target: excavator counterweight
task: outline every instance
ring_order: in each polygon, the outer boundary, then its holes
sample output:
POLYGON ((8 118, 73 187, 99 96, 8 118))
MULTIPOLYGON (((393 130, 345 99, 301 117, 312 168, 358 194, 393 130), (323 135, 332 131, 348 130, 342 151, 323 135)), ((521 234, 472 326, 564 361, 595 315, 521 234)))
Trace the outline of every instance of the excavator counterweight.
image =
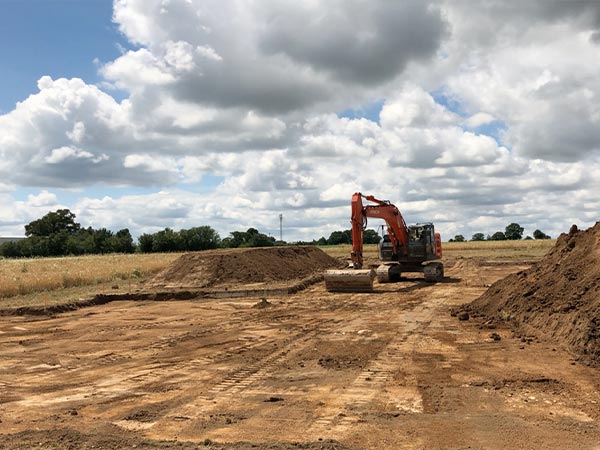
POLYGON ((422 272, 426 281, 432 282, 439 281, 444 277, 443 264, 437 260, 442 258, 441 236, 435 232, 432 222, 407 226, 399 209, 388 201, 378 199, 370 195, 366 196, 358 192, 352 196, 351 207, 352 247, 351 257, 352 263, 350 268, 345 270, 330 270, 325 273, 325 281, 326 289, 331 292, 368 292, 373 290, 373 282, 376 277, 379 283, 395 282, 399 281, 403 272, 422 272), (363 269, 363 233, 369 217, 383 219, 387 225, 387 231, 379 245, 379 256, 382 263, 375 269, 363 269), (371 203, 363 206, 363 198, 371 203))

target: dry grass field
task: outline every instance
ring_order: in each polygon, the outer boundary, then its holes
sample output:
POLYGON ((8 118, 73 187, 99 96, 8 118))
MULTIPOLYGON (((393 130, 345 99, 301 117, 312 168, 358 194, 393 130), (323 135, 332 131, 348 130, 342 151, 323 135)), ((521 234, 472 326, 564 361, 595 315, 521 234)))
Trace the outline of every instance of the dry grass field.
MULTIPOLYGON (((24 259, 0 259, 0 309, 13 308, 21 306, 49 305, 72 302, 84 298, 89 298, 95 294, 108 292, 116 284, 122 289, 128 289, 163 269, 181 255, 180 253, 162 253, 158 254, 98 255, 75 257, 24 259)), ((555 240, 509 241, 455 242, 443 244, 444 259, 481 258, 492 260, 534 260, 543 256, 554 244, 555 240)), ((334 257, 350 257, 351 245, 323 246, 324 251, 334 257)), ((378 258, 376 245, 366 245, 364 251, 365 257, 374 261, 378 258)))
POLYGON ((554 238, 549 240, 492 241, 466 242, 451 242, 443 244, 443 249, 444 257, 449 258, 483 258, 493 260, 519 260, 538 259, 545 255, 557 242, 554 238))
MULTIPOLYGON (((493 260, 518 260, 536 259, 540 258, 553 247, 556 241, 552 240, 530 240, 508 241, 447 242, 443 244, 443 252, 444 258, 483 258, 493 260)), ((321 248, 334 257, 345 257, 350 255, 351 249, 351 245, 340 245, 323 247, 321 248)), ((365 245, 364 252, 365 258, 377 258, 377 245, 365 245)))
POLYGON ((141 279, 156 273, 164 268, 181 254, 127 254, 97 255, 73 257, 22 259, 0 259, 0 299, 36 293, 66 289, 124 280, 141 279))

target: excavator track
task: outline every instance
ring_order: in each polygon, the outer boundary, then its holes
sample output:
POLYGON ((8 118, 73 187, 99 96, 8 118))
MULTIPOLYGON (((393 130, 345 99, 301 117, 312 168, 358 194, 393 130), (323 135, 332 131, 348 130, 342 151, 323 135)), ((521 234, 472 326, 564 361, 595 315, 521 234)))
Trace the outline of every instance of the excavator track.
POLYGON ((437 282, 441 281, 444 277, 444 268, 442 263, 438 262, 433 262, 425 265, 423 269, 424 277, 427 282, 437 282))
POLYGON ((376 269, 377 282, 382 283, 396 282, 400 281, 401 275, 401 268, 400 264, 382 264, 376 269))

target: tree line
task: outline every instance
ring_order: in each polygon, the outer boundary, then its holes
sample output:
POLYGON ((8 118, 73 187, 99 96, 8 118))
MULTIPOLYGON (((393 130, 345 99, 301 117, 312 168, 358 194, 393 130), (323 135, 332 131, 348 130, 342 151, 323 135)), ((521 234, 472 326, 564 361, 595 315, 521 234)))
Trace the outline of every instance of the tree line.
POLYGON ((259 247, 263 247, 274 246, 277 242, 274 238, 261 233, 256 228, 249 228, 246 232, 238 231, 231 232, 229 237, 221 239, 219 235, 214 229, 209 226, 201 226, 185 230, 175 231, 169 228, 163 230, 152 234, 142 234, 138 240, 138 245, 139 251, 143 253, 158 252, 196 251, 220 248, 259 247))
MULTIPOLYGON (((211 226, 201 226, 175 231, 169 227, 154 233, 143 233, 136 242, 127 228, 114 232, 105 228, 82 227, 76 220, 76 215, 67 209, 59 209, 25 225, 25 239, 7 242, 0 246, 0 257, 37 257, 117 253, 135 253, 196 251, 221 248, 265 247, 286 244, 253 228, 243 231, 233 231, 223 240, 211 226)), ((326 245, 351 244, 353 239, 351 229, 333 231, 328 238, 323 237, 309 242, 297 242, 297 244, 326 245)), ((375 230, 364 230, 363 237, 364 244, 377 244, 381 238, 375 230)))
MULTIPOLYGON (((330 234, 329 238, 322 237, 317 240, 314 240, 309 243, 316 245, 331 245, 348 244, 352 244, 352 232, 351 228, 346 230, 341 230, 335 231, 330 234)), ((381 238, 376 231, 371 229, 367 229, 363 231, 363 243, 368 244, 378 244, 381 238)))
MULTIPOLYGON (((473 234, 470 240, 473 241, 485 241, 518 240, 523 239, 524 228, 516 223, 511 223, 506 227, 504 232, 500 231, 495 232, 492 234, 485 235, 481 232, 473 234)), ((537 228, 533 233, 533 238, 530 236, 526 236, 524 240, 528 240, 537 239, 535 240, 551 239, 551 237, 537 228)), ((465 242, 466 240, 464 236, 460 234, 449 240, 449 242, 465 242)))
POLYGON ((208 225, 175 231, 169 228, 153 233, 142 234, 135 243, 129 230, 125 228, 114 233, 106 228, 95 229, 91 227, 83 228, 76 220, 76 215, 67 209, 59 209, 25 225, 25 239, 7 242, 0 246, 0 257, 39 257, 114 253, 195 251, 219 248, 252 247, 274 246, 277 242, 275 239, 260 232, 255 228, 251 228, 244 232, 240 231, 231 232, 229 237, 221 239, 218 233, 208 225))
POLYGON ((25 239, 4 243, 0 248, 0 255, 7 257, 35 257, 105 253, 131 253, 135 251, 135 247, 132 236, 128 229, 122 229, 115 233, 105 228, 95 229, 91 227, 85 228, 75 221, 76 215, 67 209, 61 209, 54 212, 50 212, 41 218, 25 225, 25 239))
MULTIPOLYGON (((128 228, 113 232, 105 228, 95 229, 91 227, 83 228, 76 220, 76 215, 67 209, 59 209, 25 225, 25 239, 0 244, 0 256, 9 257, 38 257, 114 253, 134 253, 196 251, 220 248, 263 247, 286 244, 253 228, 243 231, 233 231, 223 240, 214 229, 205 225, 177 231, 169 228, 153 233, 143 233, 135 243, 128 228)), ((474 233, 470 241, 521 240, 525 229, 516 223, 510 223, 503 232, 499 231, 486 236, 482 233, 474 233)), ((333 231, 328 238, 323 237, 309 242, 297 242, 297 244, 326 245, 352 244, 352 233, 350 229, 333 231)), ((378 244, 381 238, 375 230, 368 229, 363 232, 363 242, 367 244, 378 244)), ((551 239, 538 228, 533 234, 534 239, 551 239)), ((465 236, 458 234, 450 242, 466 242, 465 236)), ((527 235, 526 239, 533 239, 527 235)))

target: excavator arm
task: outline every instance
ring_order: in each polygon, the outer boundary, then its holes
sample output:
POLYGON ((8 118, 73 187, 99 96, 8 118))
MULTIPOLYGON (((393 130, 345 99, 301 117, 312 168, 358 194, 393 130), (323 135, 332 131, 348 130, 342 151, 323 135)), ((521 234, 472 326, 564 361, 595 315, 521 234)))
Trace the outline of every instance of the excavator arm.
POLYGON ((387 225, 387 229, 392 245, 395 254, 406 255, 408 251, 408 228, 399 209, 388 201, 380 200, 370 195, 366 196, 357 191, 352 197, 351 205, 352 209, 351 221, 353 246, 351 256, 354 269, 361 269, 363 265, 363 231, 366 226, 366 222, 368 217, 376 218, 384 220, 387 225), (374 204, 375 205, 363 205, 362 198, 374 204))

